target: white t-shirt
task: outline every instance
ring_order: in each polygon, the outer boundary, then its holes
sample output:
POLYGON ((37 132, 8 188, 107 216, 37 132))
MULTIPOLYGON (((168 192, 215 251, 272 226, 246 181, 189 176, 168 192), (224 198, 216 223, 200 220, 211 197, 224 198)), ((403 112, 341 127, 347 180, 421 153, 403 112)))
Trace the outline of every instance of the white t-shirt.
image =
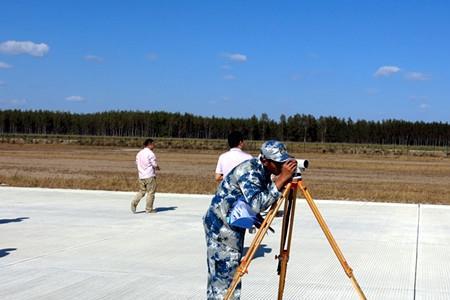
POLYGON ((253 157, 249 154, 243 151, 240 148, 236 147, 232 148, 228 151, 220 155, 218 161, 215 173, 219 174, 223 174, 224 178, 234 167, 238 165, 244 161, 252 158, 253 157))
POLYGON ((140 179, 144 179, 157 176, 155 170, 157 166, 156 157, 152 150, 150 150, 150 149, 146 147, 141 150, 140 150, 136 156, 136 163, 140 179))

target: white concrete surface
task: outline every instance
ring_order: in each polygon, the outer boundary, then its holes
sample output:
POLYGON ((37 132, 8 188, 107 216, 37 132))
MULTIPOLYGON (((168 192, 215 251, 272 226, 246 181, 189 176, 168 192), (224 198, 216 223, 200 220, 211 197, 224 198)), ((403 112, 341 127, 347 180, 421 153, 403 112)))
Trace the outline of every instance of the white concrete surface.
MULTIPOLYGON (((205 299, 206 269, 205 247, 201 217, 209 204, 210 196, 200 195, 157 194, 155 204, 158 214, 131 213, 129 205, 134 193, 118 192, 63 190, 0 187, 0 299, 205 299)), ((444 206, 325 201, 316 202, 368 299, 450 299, 450 207, 444 206)), ((286 282, 285 299, 359 299, 305 201, 300 199, 297 206, 293 241, 286 282)), ((243 299, 275 299, 278 288, 277 263, 274 259, 279 250, 280 217, 273 223, 276 233, 267 235, 243 280, 243 299)), ((247 234, 246 245, 254 236, 247 234)), ((144 198, 137 211, 143 211, 144 198)))

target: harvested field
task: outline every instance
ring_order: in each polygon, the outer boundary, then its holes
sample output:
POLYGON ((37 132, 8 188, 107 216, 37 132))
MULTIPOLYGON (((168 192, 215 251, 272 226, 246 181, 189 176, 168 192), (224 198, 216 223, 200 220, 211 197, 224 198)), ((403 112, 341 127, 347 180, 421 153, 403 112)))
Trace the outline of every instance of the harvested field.
MULTIPOLYGON (((419 203, 450 204, 450 159, 446 157, 426 157, 399 155, 386 156, 369 154, 293 153, 296 157, 310 159, 310 168, 303 175, 304 181, 315 199, 335 199, 419 203)), ((135 155, 139 149, 129 148, 70 145, 22 144, 0 144, 0 183, 4 185, 36 187, 93 189, 130 191, 135 190, 137 176, 134 163, 135 155)), ((218 156, 222 151, 210 150, 172 150, 155 148, 161 169, 158 178, 158 192, 212 194, 216 186, 213 176, 218 156)))

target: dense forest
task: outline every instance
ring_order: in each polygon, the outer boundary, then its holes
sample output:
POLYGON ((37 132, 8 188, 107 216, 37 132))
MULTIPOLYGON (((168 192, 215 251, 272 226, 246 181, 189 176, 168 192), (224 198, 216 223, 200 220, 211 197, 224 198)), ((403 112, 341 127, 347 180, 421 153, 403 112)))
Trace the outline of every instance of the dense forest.
POLYGON ((106 136, 192 138, 224 139, 231 130, 241 130, 245 135, 247 139, 260 140, 274 138, 286 141, 359 143, 413 145, 436 146, 448 146, 450 139, 450 124, 439 122, 412 122, 401 120, 391 120, 373 121, 345 119, 330 116, 317 118, 311 115, 297 114, 290 116, 281 115, 279 120, 272 120, 265 114, 248 118, 232 118, 204 117, 186 113, 182 114, 159 111, 112 111, 84 114, 54 111, 36 110, 23 111, 19 110, 0 110, 0 134, 45 134, 106 136))

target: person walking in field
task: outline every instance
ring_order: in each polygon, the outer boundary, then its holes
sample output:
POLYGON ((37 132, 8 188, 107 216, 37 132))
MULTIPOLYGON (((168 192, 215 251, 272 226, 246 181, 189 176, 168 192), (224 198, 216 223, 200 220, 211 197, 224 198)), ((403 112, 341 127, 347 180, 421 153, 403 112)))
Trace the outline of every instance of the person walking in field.
POLYGON ((155 146, 153 139, 146 139, 143 144, 144 148, 137 153, 136 158, 136 163, 138 171, 139 180, 139 190, 135 197, 131 203, 131 211, 136 214, 136 208, 141 199, 147 194, 146 201, 146 206, 145 211, 148 213, 156 213, 156 210, 153 209, 155 194, 157 185, 156 180, 156 170, 160 170, 153 150, 155 146))
MULTIPOLYGON (((243 162, 234 168, 220 183, 208 209, 203 219, 207 249, 207 266, 208 270, 207 293, 207 300, 220 300, 224 298, 242 257, 244 245, 245 228, 249 228, 252 224, 238 223, 239 219, 248 219, 247 216, 253 216, 268 209, 274 202, 278 200, 284 187, 291 179, 297 167, 297 161, 289 156, 285 145, 279 141, 269 140, 261 146, 259 156, 243 162), (241 218, 235 214, 237 209, 241 211, 241 218), (276 176, 273 182, 271 178, 272 174, 276 176)), ((241 282, 234 291, 232 299, 240 299, 240 292, 241 282)))
POLYGON ((238 131, 232 131, 228 136, 228 143, 230 150, 220 155, 218 161, 216 168, 215 174, 215 178, 216 182, 222 181, 225 176, 236 166, 244 161, 252 158, 252 156, 242 150, 244 146, 244 141, 242 133, 238 131))

